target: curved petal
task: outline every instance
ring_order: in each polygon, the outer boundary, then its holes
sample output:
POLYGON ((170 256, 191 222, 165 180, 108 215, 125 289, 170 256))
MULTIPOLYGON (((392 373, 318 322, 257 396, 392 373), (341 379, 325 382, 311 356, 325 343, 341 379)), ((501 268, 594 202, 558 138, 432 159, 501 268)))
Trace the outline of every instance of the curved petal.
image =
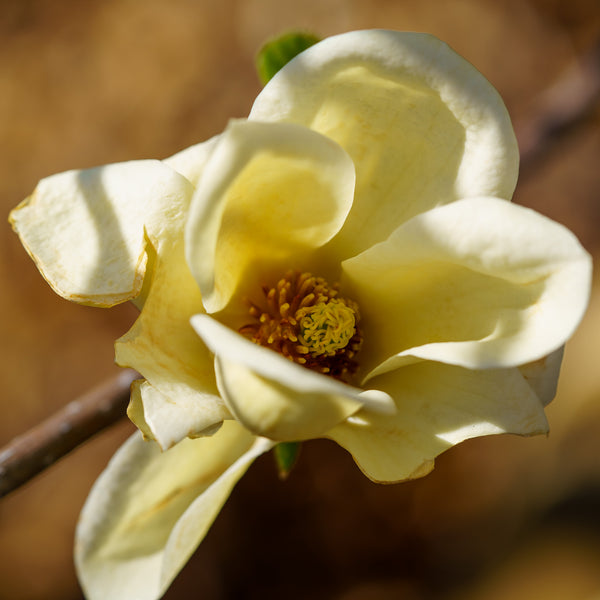
POLYGON ((555 398, 556 394, 560 369, 564 352, 564 345, 560 348, 546 356, 532 362, 519 366, 518 369, 545 407, 555 398))
POLYGON ((422 362, 391 372, 376 379, 377 386, 394 398, 397 408, 396 415, 383 417, 364 410, 326 434, 349 451, 367 476, 378 482, 393 482, 423 476, 433 468, 434 458, 449 447, 469 438, 507 432, 525 435, 539 434, 547 431, 547 423, 541 402, 517 369, 493 369, 476 371, 434 362, 422 362))
POLYGON ((158 256, 149 242, 149 254, 156 263, 148 296, 140 315, 130 330, 115 343, 116 360, 119 365, 132 367, 144 376, 152 387, 145 386, 141 398, 143 405, 143 416, 153 436, 165 449, 186 437, 211 434, 224 419, 232 418, 217 391, 212 355, 195 333, 189 322, 190 317, 202 309, 201 295, 184 259, 182 231, 173 239, 166 236, 161 239, 161 251, 158 256))
POLYGON ((148 160, 114 164, 87 170, 65 172, 41 180, 32 195, 11 213, 11 223, 44 277, 55 291, 66 299, 85 304, 100 306, 110 306, 136 297, 141 292, 147 261, 145 249, 144 229, 151 235, 160 236, 162 229, 168 228, 191 199, 193 188, 189 181, 160 161, 148 160))
POLYGON ((272 350, 254 344, 207 315, 197 315, 192 318, 192 325, 206 344, 216 354, 215 367, 220 391, 227 405, 236 418, 252 432, 280 441, 304 440, 320 436, 326 431, 367 404, 372 411, 384 412, 388 414, 394 410, 393 403, 387 394, 375 390, 363 391, 295 364, 272 350))
POLYGON ((384 239, 400 224, 418 213, 462 197, 489 195, 511 199, 518 173, 518 149, 508 114, 498 93, 474 67, 433 36, 417 33, 372 30, 347 33, 329 38, 311 47, 291 61, 274 76, 257 98, 250 114, 250 119, 296 123, 308 126, 338 142, 354 160, 357 176, 355 202, 351 213, 336 243, 336 252, 347 258, 384 239))
POLYGON ((215 136, 207 140, 189 147, 161 161, 182 175, 196 188, 204 171, 205 165, 216 146, 220 136, 215 136))
POLYGON ((169 451, 161 453, 155 443, 143 442, 139 433, 131 437, 115 455, 92 489, 81 514, 76 533, 75 557, 78 574, 87 599, 92 600, 156 600, 160 598, 205 535, 235 484, 256 457, 273 446, 268 440, 254 438, 234 421, 230 421, 213 437, 194 440, 185 440, 169 451))
POLYGON ((199 394, 179 394, 174 401, 167 397, 146 381, 136 381, 132 386, 131 397, 127 412, 130 419, 142 432, 145 439, 155 440, 162 450, 167 450, 186 437, 192 438, 214 434, 222 425, 223 420, 222 403, 216 402, 214 398, 199 394))
POLYGON ((141 432, 145 441, 149 441, 156 440, 153 433, 145 419, 141 392, 142 386, 144 386, 148 383, 142 379, 132 381, 130 392, 130 400, 127 409, 127 415, 130 420, 141 432))
POLYGON ((465 199, 421 214, 397 229, 388 240, 343 263, 349 295, 359 303, 363 317, 364 345, 360 355, 367 357, 363 372, 372 377, 418 359, 434 360, 472 368, 511 367, 537 360, 559 348, 573 332, 582 317, 588 300, 591 277, 591 258, 566 228, 528 209, 493 198, 465 199))
POLYGON ((201 290, 205 309, 210 313, 224 309, 235 293, 243 295, 244 288, 257 289, 272 279, 278 280, 287 270, 298 268, 305 263, 314 250, 324 244, 339 231, 351 207, 354 181, 353 166, 348 156, 333 142, 305 128, 293 125, 238 122, 230 123, 211 156, 192 203, 186 231, 186 258, 201 290))

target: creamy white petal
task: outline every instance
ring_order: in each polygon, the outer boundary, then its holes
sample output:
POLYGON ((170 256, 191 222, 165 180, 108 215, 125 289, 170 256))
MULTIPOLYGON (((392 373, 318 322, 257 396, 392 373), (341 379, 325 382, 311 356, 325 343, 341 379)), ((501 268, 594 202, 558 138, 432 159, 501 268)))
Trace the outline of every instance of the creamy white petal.
POLYGON ((372 30, 347 33, 329 38, 303 52, 277 73, 258 96, 250 114, 250 119, 297 123, 308 126, 338 142, 354 160, 357 176, 355 203, 349 218, 335 244, 335 251, 346 258, 384 239, 401 223, 421 212, 462 197, 490 195, 511 199, 518 173, 518 149, 509 116, 498 93, 474 67, 435 37, 419 33, 372 30))
POLYGON ((204 170, 206 164, 219 139, 219 136, 215 136, 204 142, 193 145, 161 161, 182 175, 191 182, 194 187, 197 187, 204 170))
POLYGON ((577 327, 587 305, 591 279, 591 258, 566 228, 528 209, 493 198, 465 199, 421 214, 398 228, 390 238, 343 264, 347 294, 358 302, 362 313, 365 342, 361 352, 364 374, 371 377, 417 360, 427 359, 473 368, 512 367, 540 359, 563 345, 577 327))
POLYGON ((443 451, 464 440, 480 436, 508 432, 524 435, 540 434, 548 431, 542 403, 517 369, 470 370, 450 365, 425 361, 401 368, 374 379, 372 383, 393 397, 397 407, 395 415, 383 417, 363 410, 350 420, 336 427, 327 435, 349 451, 365 474, 375 481, 392 482, 423 476, 433 468, 434 458, 443 451))
POLYGON ((258 346, 206 315, 197 315, 192 318, 192 325, 208 347, 215 353, 217 378, 221 394, 233 415, 249 430, 279 441, 307 439, 317 437, 362 407, 367 405, 372 411, 389 414, 394 410, 393 402, 387 394, 375 391, 364 391, 295 364, 272 350, 258 346))
POLYGON ((147 251, 155 265, 150 287, 142 312, 130 330, 115 343, 116 362, 122 366, 129 366, 141 373, 150 384, 141 396, 144 420, 161 446, 167 448, 187 436, 207 435, 213 432, 223 420, 232 417, 217 392, 212 355, 195 333, 189 322, 190 317, 203 309, 200 292, 185 263, 181 230, 175 238, 163 237, 159 254, 150 243, 147 251))
POLYGON ((228 421, 214 437, 192 440, 185 440, 167 452, 161 453, 156 444, 143 441, 137 433, 117 452, 94 486, 86 502, 77 527, 75 555, 78 574, 88 600, 156 600, 160 598, 202 539, 236 483, 256 457, 273 446, 268 440, 255 438, 233 421, 228 421))
POLYGON ((274 283, 289 269, 304 270, 315 249, 323 245, 338 232, 351 208, 354 182, 354 170, 351 160, 337 144, 308 129, 293 125, 239 121, 230 123, 211 156, 192 203, 186 230, 186 258, 201 291, 205 308, 210 313, 224 309, 234 296, 238 299, 252 292, 260 291, 262 285, 274 283))
POLYGON ((136 297, 140 292, 146 270, 145 232, 156 238, 177 219, 182 210, 186 210, 194 190, 189 181, 160 161, 147 160, 108 165, 92 169, 70 171, 51 176, 40 181, 33 194, 11 213, 11 223, 46 280, 58 294, 69 300, 97 306, 110 306, 136 297))
POLYGON ((139 382, 132 389, 132 395, 128 415, 132 421, 142 432, 146 438, 155 440, 163 450, 167 450, 185 438, 212 435, 221 427, 224 418, 222 401, 213 395, 199 393, 180 393, 173 399, 166 396, 148 382, 139 382))
MULTIPOLYGON (((130 416, 146 435, 156 440, 164 450, 185 438, 212 434, 219 428, 223 420, 231 417, 217 391, 212 357, 190 326, 188 318, 203 308, 199 289, 185 262, 183 233, 188 214, 188 204, 173 205, 173 217, 161 223, 161 227, 149 230, 146 248, 149 263, 152 269, 151 276, 147 277, 137 303, 143 309, 134 326, 115 345, 117 364, 133 367, 145 377, 147 382, 134 388, 129 412, 130 416)), ((216 144, 217 137, 183 151, 165 160, 169 167, 184 175, 193 185, 197 183, 216 144)))

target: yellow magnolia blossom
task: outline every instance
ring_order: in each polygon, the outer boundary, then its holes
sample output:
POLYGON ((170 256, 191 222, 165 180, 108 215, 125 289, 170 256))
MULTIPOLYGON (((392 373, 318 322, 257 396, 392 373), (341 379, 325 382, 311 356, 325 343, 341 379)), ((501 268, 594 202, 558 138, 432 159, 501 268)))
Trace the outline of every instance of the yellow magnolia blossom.
POLYGON ((497 92, 473 67, 431 35, 364 30, 329 38, 294 58, 264 87, 247 120, 232 121, 221 135, 163 161, 139 161, 59 174, 43 180, 10 219, 49 284, 66 299, 102 307, 132 299, 142 311, 132 328, 116 344, 117 363, 135 368, 145 378, 133 384, 129 415, 143 433, 130 439, 118 452, 92 490, 77 529, 76 561, 81 582, 89 599, 159 599, 199 543, 234 485, 255 458, 278 442, 330 437, 348 450, 368 477, 376 481, 399 481, 427 474, 437 454, 467 438, 506 431, 526 435, 548 431, 543 408, 554 396, 563 346, 583 316, 590 289, 591 259, 568 230, 533 211, 509 203, 518 172, 518 150, 508 114, 497 92))

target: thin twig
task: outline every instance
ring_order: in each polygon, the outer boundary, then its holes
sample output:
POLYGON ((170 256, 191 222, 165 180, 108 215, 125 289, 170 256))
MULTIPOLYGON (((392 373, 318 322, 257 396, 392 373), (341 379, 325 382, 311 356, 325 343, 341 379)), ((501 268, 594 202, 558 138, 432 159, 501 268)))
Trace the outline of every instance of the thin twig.
POLYGON ((15 438, 0 450, 0 498, 19 487, 82 443, 105 428, 111 425, 124 416, 129 399, 131 382, 139 376, 135 371, 128 369, 122 371, 118 376, 95 388, 68 404, 64 408, 22 435, 15 438))

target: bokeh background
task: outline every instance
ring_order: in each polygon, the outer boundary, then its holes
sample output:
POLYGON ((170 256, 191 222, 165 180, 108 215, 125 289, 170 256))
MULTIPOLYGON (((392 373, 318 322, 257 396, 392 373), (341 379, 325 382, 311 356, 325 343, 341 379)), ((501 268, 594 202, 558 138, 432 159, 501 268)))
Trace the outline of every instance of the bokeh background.
MULTIPOLYGON (((204 542, 165 598, 248 599, 422 600, 432 598, 446 600, 598 600, 600 593, 600 292, 597 278, 590 311, 567 349, 558 397, 548 410, 552 434, 547 438, 494 437, 470 441, 441 456, 433 473, 421 481, 383 487, 366 480, 343 450, 326 440, 305 444, 298 467, 284 484, 277 479, 271 456, 261 457, 238 486, 204 542)), ((260 87, 253 68, 253 56, 264 40, 285 30, 304 28, 323 36, 354 29, 378 27, 432 32, 446 41, 484 73, 504 97, 524 145, 528 144, 528 126, 548 97, 547 91, 567 72, 581 75, 584 59, 600 41, 600 4, 591 0, 261 0, 0 0, 0 202, 3 215, 33 190, 38 179, 54 172, 135 158, 164 157, 221 131, 230 117, 245 117, 260 87)), ((115 372, 112 342, 132 324, 136 312, 128 305, 105 311, 73 305, 53 295, 7 225, 0 227, 0 446, 115 372)), ((126 420, 92 440, 32 482, 0 502, 0 600, 77 600, 82 598, 72 566, 72 538, 77 516, 90 486, 132 427, 126 420)), ((523 171, 515 199, 567 225, 597 258, 600 253, 600 112, 596 106, 523 171)), ((578 85, 564 99, 578 101, 578 85)))

